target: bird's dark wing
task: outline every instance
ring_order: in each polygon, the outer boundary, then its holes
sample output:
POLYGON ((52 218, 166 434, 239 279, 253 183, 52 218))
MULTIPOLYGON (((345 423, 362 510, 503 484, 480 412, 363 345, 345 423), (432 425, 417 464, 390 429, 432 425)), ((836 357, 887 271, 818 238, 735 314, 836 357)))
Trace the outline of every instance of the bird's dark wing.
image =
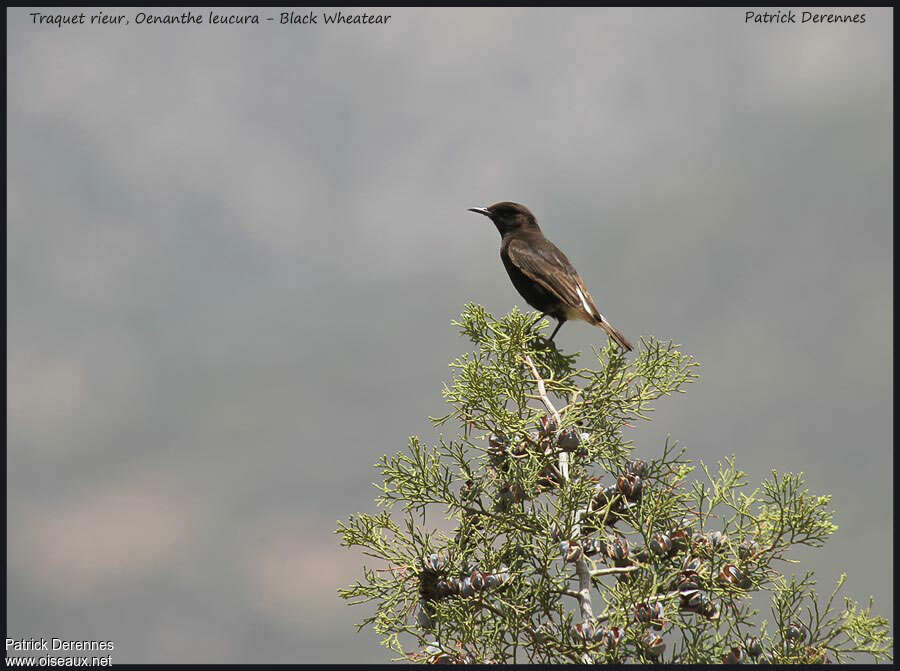
POLYGON ((507 248, 507 254, 511 262, 524 274, 542 286, 573 310, 585 313, 588 322, 603 319, 574 267, 557 247, 545 239, 529 242, 513 238, 507 248))

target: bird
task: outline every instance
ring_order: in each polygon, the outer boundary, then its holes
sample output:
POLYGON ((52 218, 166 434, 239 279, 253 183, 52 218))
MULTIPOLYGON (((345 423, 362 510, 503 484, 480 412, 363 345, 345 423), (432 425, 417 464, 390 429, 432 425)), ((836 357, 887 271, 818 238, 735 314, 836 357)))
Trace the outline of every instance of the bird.
POLYGON ((581 320, 602 328, 619 346, 628 351, 634 349, 630 343, 600 312, 576 270, 565 254, 544 236, 533 213, 525 206, 514 202, 504 201, 485 207, 472 207, 467 210, 489 217, 501 235, 500 257, 514 286, 527 303, 540 312, 557 320, 558 324, 549 339, 550 343, 567 320, 581 320))

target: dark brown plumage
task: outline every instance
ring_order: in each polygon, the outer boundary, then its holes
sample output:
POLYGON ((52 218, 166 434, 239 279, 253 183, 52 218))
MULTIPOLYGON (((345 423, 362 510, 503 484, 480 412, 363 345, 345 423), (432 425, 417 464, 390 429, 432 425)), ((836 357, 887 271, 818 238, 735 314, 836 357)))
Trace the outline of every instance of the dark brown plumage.
POLYGON ((489 217, 501 234, 500 255, 512 283, 528 304, 545 314, 558 320, 558 325, 550 337, 551 342, 564 323, 573 319, 582 320, 600 327, 608 333, 618 345, 629 351, 633 349, 629 341, 604 318, 574 267, 563 252, 545 238, 534 216, 525 206, 511 202, 500 202, 485 208, 470 208, 470 210, 489 217))

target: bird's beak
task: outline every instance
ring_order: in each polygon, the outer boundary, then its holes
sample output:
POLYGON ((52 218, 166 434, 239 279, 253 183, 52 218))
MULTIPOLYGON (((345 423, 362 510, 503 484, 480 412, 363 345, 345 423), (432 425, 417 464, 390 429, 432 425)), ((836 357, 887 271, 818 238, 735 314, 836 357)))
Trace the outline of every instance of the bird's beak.
POLYGON ((490 218, 491 214, 487 208, 480 208, 474 207, 476 208, 468 208, 468 211, 470 211, 481 214, 490 218))

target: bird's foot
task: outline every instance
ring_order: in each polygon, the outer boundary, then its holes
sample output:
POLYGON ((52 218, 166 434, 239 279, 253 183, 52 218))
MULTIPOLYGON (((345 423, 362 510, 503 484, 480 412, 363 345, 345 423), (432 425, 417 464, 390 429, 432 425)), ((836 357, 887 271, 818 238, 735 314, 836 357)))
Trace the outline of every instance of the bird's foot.
POLYGON ((535 334, 532 341, 534 349, 543 350, 550 349, 557 350, 556 345, 554 341, 541 335, 535 334))

